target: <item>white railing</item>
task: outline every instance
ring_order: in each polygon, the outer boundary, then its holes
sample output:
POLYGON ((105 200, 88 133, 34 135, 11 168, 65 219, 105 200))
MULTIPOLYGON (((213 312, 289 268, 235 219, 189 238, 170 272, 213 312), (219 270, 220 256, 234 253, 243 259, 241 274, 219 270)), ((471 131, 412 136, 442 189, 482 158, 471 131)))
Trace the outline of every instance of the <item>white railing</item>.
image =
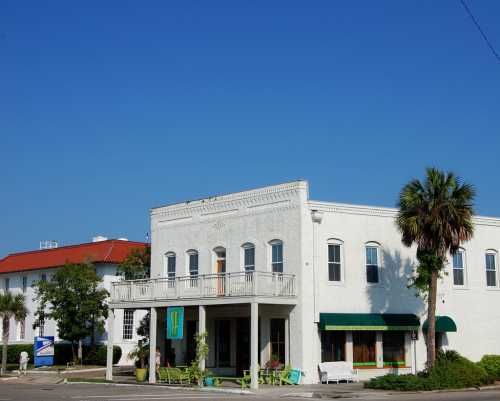
POLYGON ((289 274, 253 271, 255 272, 234 272, 193 276, 185 276, 173 278, 163 278, 140 280, 129 280, 112 283, 111 302, 162 300, 189 299, 227 297, 263 296, 274 297, 292 297, 296 296, 295 281, 295 276, 289 274))

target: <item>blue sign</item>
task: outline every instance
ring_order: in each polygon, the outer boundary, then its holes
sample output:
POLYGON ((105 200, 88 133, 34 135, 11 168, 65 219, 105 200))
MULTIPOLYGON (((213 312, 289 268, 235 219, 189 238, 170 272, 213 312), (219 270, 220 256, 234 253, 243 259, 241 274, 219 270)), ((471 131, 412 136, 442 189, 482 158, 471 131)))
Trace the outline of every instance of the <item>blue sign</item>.
POLYGON ((167 328, 167 339, 175 340, 179 340, 183 338, 184 314, 184 307, 167 307, 167 320, 166 324, 167 328))
POLYGON ((54 336, 46 336, 42 337, 34 337, 34 363, 35 367, 44 366, 52 366, 54 357, 54 336))

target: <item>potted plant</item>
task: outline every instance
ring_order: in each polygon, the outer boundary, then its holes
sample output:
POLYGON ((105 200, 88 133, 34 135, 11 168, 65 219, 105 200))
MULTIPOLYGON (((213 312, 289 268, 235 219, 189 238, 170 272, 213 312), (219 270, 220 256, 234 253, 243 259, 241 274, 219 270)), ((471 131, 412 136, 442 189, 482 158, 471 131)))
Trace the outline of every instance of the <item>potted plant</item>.
POLYGON ((149 356, 149 347, 147 344, 145 345, 139 342, 139 344, 128 354, 129 358, 134 359, 136 368, 135 371, 136 379, 139 383, 145 381, 147 374, 146 361, 149 356))

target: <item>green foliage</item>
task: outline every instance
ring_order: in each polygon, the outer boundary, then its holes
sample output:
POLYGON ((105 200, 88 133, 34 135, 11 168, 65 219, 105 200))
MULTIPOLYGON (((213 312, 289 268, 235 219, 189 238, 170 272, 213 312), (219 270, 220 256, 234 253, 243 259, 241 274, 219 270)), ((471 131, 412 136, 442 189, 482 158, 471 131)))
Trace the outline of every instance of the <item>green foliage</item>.
POLYGON ((455 351, 439 352, 435 365, 431 368, 417 375, 395 375, 391 374, 373 379, 365 383, 365 387, 375 389, 407 391, 418 391, 448 389, 455 389, 477 387, 491 383, 491 377, 484 368, 461 356, 455 351))
POLYGON ((18 321, 24 320, 28 312, 25 303, 24 295, 20 294, 14 295, 8 291, 5 293, 0 294, 0 317, 2 320, 2 328, 3 332, 2 337, 3 349, 1 363, 1 371, 2 373, 6 371, 8 349, 8 343, 10 328, 10 320, 13 318, 18 321))
POLYGON ((135 248, 131 250, 129 254, 122 263, 118 266, 117 273, 123 276, 127 280, 132 280, 149 278, 150 274, 151 256, 151 249, 149 246, 144 248, 135 248))
POLYGON ((496 380, 500 380, 500 355, 484 355, 478 364, 478 366, 479 366, 486 370, 486 371, 492 379, 496 380))
POLYGON ((208 370, 201 370, 200 365, 201 361, 205 360, 208 355, 209 349, 207 342, 208 333, 206 332, 196 334, 195 338, 196 344, 196 356, 188 368, 188 374, 191 379, 197 382, 199 386, 203 385, 204 378, 211 374, 208 370))
POLYGON ((149 342, 150 332, 150 312, 146 312, 148 313, 142 318, 136 331, 136 332, 139 336, 143 337, 145 342, 149 342))
MULTIPOLYGON (((105 345, 90 346, 84 345, 83 348, 83 365, 100 365, 105 366, 107 349, 105 345)), ((8 345, 7 356, 7 363, 12 364, 18 364, 19 360, 19 356, 22 351, 26 351, 28 354, 30 359, 30 363, 34 363, 34 356, 33 354, 34 344, 13 344, 8 345)), ((54 365, 63 365, 63 366, 72 361, 72 353, 71 344, 67 343, 56 343, 55 346, 54 365)), ((117 364, 122 355, 122 349, 118 346, 113 346, 113 364, 117 364)))
POLYGON ((135 347, 128 355, 129 358, 135 360, 135 364, 137 368, 139 368, 144 369, 146 365, 146 361, 148 361, 149 355, 149 344, 145 342, 140 341, 135 347))
POLYGON ((93 338, 95 331, 104 332, 104 322, 108 315, 108 307, 105 301, 108 295, 107 290, 98 287, 102 280, 97 274, 91 263, 86 264, 67 264, 55 272, 49 281, 38 281, 35 285, 36 300, 38 301, 38 308, 35 314, 37 318, 33 327, 36 328, 39 321, 43 321, 48 318, 56 321, 60 337, 74 345, 79 341, 89 337, 93 338))
POLYGON ((428 297, 432 271, 437 271, 439 279, 441 276, 442 268, 444 265, 444 259, 432 252, 417 250, 417 257, 418 263, 416 273, 409 281, 409 287, 413 287, 417 290, 417 294, 424 299, 428 297))

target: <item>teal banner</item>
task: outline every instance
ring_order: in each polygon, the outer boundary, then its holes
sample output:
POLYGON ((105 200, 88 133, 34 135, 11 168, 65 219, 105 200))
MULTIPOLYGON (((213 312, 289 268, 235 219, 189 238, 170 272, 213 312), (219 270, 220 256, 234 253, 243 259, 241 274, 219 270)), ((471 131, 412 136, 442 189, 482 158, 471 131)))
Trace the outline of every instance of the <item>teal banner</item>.
POLYGON ((183 338, 184 309, 184 307, 167 307, 167 323, 166 321, 167 328, 167 339, 175 340, 179 340, 183 338))

